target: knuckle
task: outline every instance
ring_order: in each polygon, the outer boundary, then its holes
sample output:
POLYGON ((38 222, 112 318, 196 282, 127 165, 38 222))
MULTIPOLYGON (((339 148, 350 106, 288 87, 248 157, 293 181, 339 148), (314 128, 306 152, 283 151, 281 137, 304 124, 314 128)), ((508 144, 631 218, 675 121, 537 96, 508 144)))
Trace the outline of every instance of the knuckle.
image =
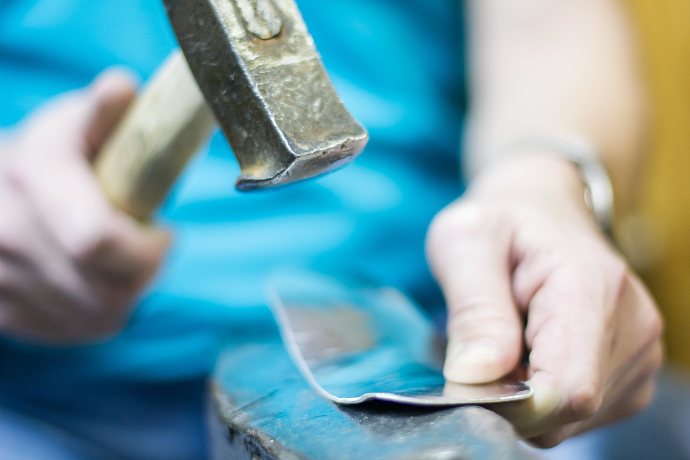
POLYGON ((611 257, 607 262, 608 286, 613 295, 616 300, 623 298, 627 289, 629 288, 632 274, 626 263, 621 259, 617 257, 611 257))
POLYGON ((566 436, 562 432, 562 430, 558 430, 542 434, 528 439, 528 443, 533 446, 544 449, 549 449, 557 446, 565 440, 566 436))
POLYGON ((640 332, 638 336, 638 343, 644 348, 651 346, 657 346, 660 353, 662 352, 661 339, 663 333, 664 325, 663 317, 654 300, 640 280, 635 276, 631 274, 629 281, 629 299, 626 306, 632 308, 638 319, 637 322, 640 332))
POLYGON ((88 229, 80 232, 74 232, 66 238, 65 249, 70 258, 80 263, 90 263, 101 258, 110 251, 112 250, 116 243, 115 235, 107 218, 102 218, 91 223, 88 229))
POLYGON ((497 226, 497 222, 500 218, 499 213, 493 206, 488 206, 475 203, 464 203, 452 206, 445 209, 438 214, 432 223, 432 227, 436 228, 440 231, 454 234, 461 233, 472 233, 479 229, 484 229, 497 226))
POLYGON ((459 203, 447 207, 436 215, 429 226, 427 237, 427 248, 432 254, 443 250, 450 241, 466 240, 470 241, 484 238, 497 232, 502 232, 509 228, 505 223, 505 216, 496 206, 477 203, 459 203))
POLYGON ((645 386, 629 405, 630 410, 628 414, 624 414, 627 416, 635 414, 645 409, 651 402, 653 398, 655 393, 655 388, 654 383, 652 380, 649 385, 645 386))
POLYGON ((656 342, 652 351, 652 355, 650 367, 649 376, 653 382, 653 378, 656 374, 661 368, 663 364, 664 360, 664 348, 660 336, 656 341, 656 342))
MULTIPOLYGON (((649 333, 648 343, 653 343, 658 341, 661 339, 664 327, 663 320, 661 314, 657 308, 653 306, 650 315, 647 325, 648 335, 649 333)), ((663 360, 663 351, 661 347, 659 347, 659 361, 663 360)))
POLYGON ((651 403, 655 393, 655 388, 653 380, 652 380, 634 394, 634 395, 615 407, 615 420, 618 420, 629 417, 642 411, 651 403))
POLYGON ((600 385, 593 379, 581 383, 575 387, 570 396, 567 403, 566 412, 567 423, 571 423, 581 421, 591 417, 598 412, 601 406, 602 398, 600 385))
POLYGON ((639 326, 638 344, 645 348, 657 341, 661 338, 664 327, 663 318, 655 302, 642 283, 623 261, 617 261, 610 280, 610 285, 615 296, 615 303, 622 310, 639 318, 637 322, 639 326))
POLYGON ((647 352, 645 356, 636 356, 632 360, 643 361, 643 364, 639 370, 636 379, 638 389, 645 385, 654 384, 656 374, 661 368, 663 364, 663 354, 664 356, 663 346, 661 340, 657 340, 647 352))
POLYGON ((504 308, 490 308, 485 300, 475 302, 466 304, 451 310, 448 317, 449 332, 464 340, 479 337, 487 336, 500 338, 505 340, 514 336, 519 336, 519 330, 516 326, 516 319, 510 316, 506 313, 504 308))
POLYGON ((467 341, 478 339, 494 339, 499 343, 510 344, 512 349, 519 350, 522 336, 519 320, 516 315, 509 313, 515 310, 503 308, 493 308, 487 300, 481 300, 460 306, 449 311, 448 318, 448 334, 456 340, 467 341))

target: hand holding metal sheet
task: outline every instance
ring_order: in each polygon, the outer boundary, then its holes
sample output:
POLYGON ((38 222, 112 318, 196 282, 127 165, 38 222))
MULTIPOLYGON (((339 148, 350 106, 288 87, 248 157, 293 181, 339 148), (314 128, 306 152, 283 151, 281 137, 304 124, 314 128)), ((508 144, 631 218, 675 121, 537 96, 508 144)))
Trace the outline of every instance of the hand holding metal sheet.
POLYGON ((243 172, 235 184, 240 191, 271 187, 317 176, 334 170, 350 162, 363 150, 368 138, 367 131, 349 114, 332 85, 297 6, 293 0, 165 0, 164 4, 185 57, 175 51, 142 91, 100 152, 95 166, 101 183, 111 202, 137 219, 146 220, 164 197, 188 161, 208 136, 214 121, 218 123, 230 144, 243 172))
POLYGON ((508 379, 484 385, 446 384, 442 373, 444 346, 428 319, 400 292, 391 288, 355 288, 341 284, 333 279, 319 274, 302 273, 276 275, 270 284, 271 306, 280 327, 285 345, 303 376, 322 396, 340 404, 358 404, 374 400, 421 406, 448 406, 468 404, 484 404, 527 399, 531 394, 531 389, 521 381, 508 379))

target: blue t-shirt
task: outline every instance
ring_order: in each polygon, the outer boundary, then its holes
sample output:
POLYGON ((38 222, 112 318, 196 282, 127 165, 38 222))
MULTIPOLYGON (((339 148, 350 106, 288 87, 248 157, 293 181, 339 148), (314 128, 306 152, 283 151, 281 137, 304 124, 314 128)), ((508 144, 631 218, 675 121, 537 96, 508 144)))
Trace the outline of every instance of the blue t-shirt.
MULTIPOLYGON (((84 384, 96 389, 98 382, 171 382, 208 375, 220 348, 231 341, 253 340, 276 332, 265 302, 263 282, 271 270, 286 265, 328 272, 352 272, 407 291, 426 307, 442 306, 442 298, 425 264, 423 246, 426 229, 434 214, 460 194, 457 150, 463 104, 461 11, 455 0, 298 0, 299 5, 338 92, 353 115, 369 129, 371 141, 362 155, 352 164, 325 177, 269 191, 239 194, 232 186, 240 170, 223 136, 216 134, 186 169, 158 216, 161 223, 174 229, 174 245, 159 275, 143 296, 125 332, 104 344, 55 350, 0 340, 0 392, 3 397, 26 397, 46 393, 46 386, 68 389, 84 384)), ((0 126, 10 127, 53 95, 86 85, 108 65, 126 65, 146 79, 176 45, 161 0, 0 0, 0 126)))

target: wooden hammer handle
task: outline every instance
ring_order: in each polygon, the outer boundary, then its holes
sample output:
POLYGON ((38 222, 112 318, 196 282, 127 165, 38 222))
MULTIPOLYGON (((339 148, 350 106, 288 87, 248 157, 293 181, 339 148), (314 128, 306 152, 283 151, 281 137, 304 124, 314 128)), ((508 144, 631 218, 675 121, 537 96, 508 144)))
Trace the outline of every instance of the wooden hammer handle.
POLYGON ((214 119, 190 71, 182 53, 178 50, 169 56, 131 106, 98 155, 95 164, 96 173, 107 195, 113 204, 137 219, 144 221, 161 202, 188 161, 208 136, 214 124, 214 119))

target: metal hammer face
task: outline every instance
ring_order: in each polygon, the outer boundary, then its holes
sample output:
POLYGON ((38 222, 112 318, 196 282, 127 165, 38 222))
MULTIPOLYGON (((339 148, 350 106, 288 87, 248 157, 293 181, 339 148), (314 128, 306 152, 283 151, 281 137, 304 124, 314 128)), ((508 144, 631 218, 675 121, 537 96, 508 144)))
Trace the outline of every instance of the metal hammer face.
POLYGON ((367 132, 347 111, 328 78, 299 10, 293 0, 163 0, 174 30, 192 72, 237 158, 242 170, 235 186, 240 190, 270 187, 312 177, 335 169, 351 161, 363 150, 368 138, 367 132))

